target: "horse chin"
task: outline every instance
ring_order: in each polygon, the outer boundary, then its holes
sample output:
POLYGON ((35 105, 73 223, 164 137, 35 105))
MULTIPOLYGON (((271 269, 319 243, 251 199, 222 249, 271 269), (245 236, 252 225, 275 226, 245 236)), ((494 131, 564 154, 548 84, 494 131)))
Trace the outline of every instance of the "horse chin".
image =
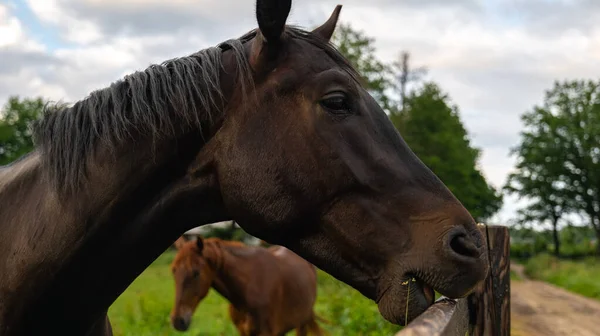
POLYGON ((378 302, 378 308, 382 316, 391 323, 404 326, 409 323, 417 317, 435 302, 435 293, 433 288, 418 278, 412 277, 408 277, 400 283, 392 285, 383 295, 378 302))

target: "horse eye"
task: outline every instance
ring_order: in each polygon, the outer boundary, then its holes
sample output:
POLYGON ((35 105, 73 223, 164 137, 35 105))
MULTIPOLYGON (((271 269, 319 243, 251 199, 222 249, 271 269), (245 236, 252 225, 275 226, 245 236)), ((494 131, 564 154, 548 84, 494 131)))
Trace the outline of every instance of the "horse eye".
POLYGON ((344 93, 340 92, 333 92, 335 93, 328 94, 324 96, 320 103, 323 107, 332 113, 337 114, 346 114, 350 112, 350 105, 348 99, 344 93))
POLYGON ((197 278, 199 275, 199 271, 195 270, 194 270, 192 274, 193 278, 197 278))

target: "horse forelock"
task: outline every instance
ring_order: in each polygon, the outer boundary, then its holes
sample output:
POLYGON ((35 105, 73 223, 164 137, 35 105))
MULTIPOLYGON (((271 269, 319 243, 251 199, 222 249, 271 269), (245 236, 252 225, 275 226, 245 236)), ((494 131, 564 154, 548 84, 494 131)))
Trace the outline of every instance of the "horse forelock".
MULTIPOLYGON (((77 191, 86 178, 86 164, 100 142, 111 152, 126 142, 136 140, 135 135, 149 136, 152 144, 159 138, 173 136, 184 127, 194 127, 200 130, 211 126, 216 114, 224 112, 223 94, 220 84, 220 74, 223 67, 221 54, 228 49, 233 52, 237 75, 236 82, 244 98, 248 92, 247 86, 252 84, 252 70, 245 52, 244 43, 253 39, 257 33, 256 28, 237 39, 229 40, 185 57, 175 58, 133 73, 113 83, 109 87, 92 92, 89 96, 70 106, 63 104, 46 105, 41 119, 34 124, 34 141, 42 156, 43 165, 56 189, 67 193, 77 191)), ((346 59, 329 43, 309 32, 289 25, 286 31, 291 37, 303 40, 323 50, 337 63, 355 78, 360 77, 346 59)))
POLYGON ((217 271, 221 269, 223 262, 223 241, 215 238, 204 239, 203 248, 201 253, 198 252, 195 241, 186 241, 177 253, 173 261, 172 266, 185 268, 187 272, 191 272, 194 268, 201 260, 207 264, 213 271, 217 271))

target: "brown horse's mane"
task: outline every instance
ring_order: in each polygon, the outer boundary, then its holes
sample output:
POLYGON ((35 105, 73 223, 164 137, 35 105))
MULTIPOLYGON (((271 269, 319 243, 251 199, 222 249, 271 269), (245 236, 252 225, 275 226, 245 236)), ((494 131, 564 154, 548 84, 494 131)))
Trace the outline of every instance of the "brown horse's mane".
MULTIPOLYGON (((258 30, 252 30, 238 39, 233 39, 184 57, 171 59, 159 64, 152 65, 143 71, 133 73, 103 89, 92 92, 89 96, 71 106, 59 104, 45 106, 42 119, 34 124, 34 137, 36 146, 42 154, 43 166, 48 170, 51 180, 57 189, 66 192, 76 190, 85 178, 86 161, 100 142, 112 149, 128 140, 134 140, 134 134, 150 135, 153 141, 162 136, 172 136, 181 131, 182 125, 199 128, 210 127, 215 114, 223 111, 219 74, 223 67, 221 53, 226 50, 233 50, 237 69, 237 82, 245 95, 247 85, 252 85, 252 70, 244 51, 243 44, 256 36, 258 30)), ((311 33, 297 27, 287 26, 287 34, 293 38, 301 39, 323 50, 355 78, 360 77, 346 59, 330 43, 311 33)))
POLYGON ((253 250, 253 246, 244 243, 239 241, 229 240, 224 240, 214 237, 203 239, 204 246, 210 248, 225 249, 226 251, 235 255, 246 255, 248 250, 253 250))
POLYGON ((203 238, 203 243, 206 244, 213 244, 227 246, 246 247, 250 246, 240 241, 232 240, 224 240, 220 238, 216 237, 211 237, 209 238, 203 238))
MULTIPOLYGON (((210 238, 202 238, 204 249, 203 247, 202 257, 212 266, 215 271, 220 271, 223 269, 224 257, 224 253, 235 255, 245 255, 248 253, 245 253, 250 246, 238 241, 223 240, 216 237, 212 237, 210 238)), ((195 245, 196 241, 190 241, 183 243, 187 245, 195 245)))

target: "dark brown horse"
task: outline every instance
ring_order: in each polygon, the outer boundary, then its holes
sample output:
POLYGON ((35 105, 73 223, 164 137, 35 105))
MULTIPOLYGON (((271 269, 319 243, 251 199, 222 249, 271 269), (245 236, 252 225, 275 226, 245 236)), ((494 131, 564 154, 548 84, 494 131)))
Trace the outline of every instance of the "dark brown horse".
POLYGON ((188 330, 195 309, 208 293, 209 289, 213 288, 230 302, 229 311, 231 319, 241 336, 253 336, 257 335, 272 336, 282 335, 295 328, 297 335, 306 335, 310 330, 313 335, 321 335, 321 330, 316 321, 316 315, 313 309, 317 293, 317 276, 315 267, 284 247, 272 246, 268 248, 249 246, 239 242, 221 240, 217 238, 201 239, 180 244, 179 250, 171 266, 176 288, 175 304, 171 313, 171 321, 174 328, 181 331, 188 330))
POLYGON ((222 44, 136 72, 70 106, 51 107, 34 128, 36 150, 0 171, 0 335, 98 335, 111 334, 106 312, 113 301, 159 255, 187 230, 199 223, 235 220, 244 230, 272 244, 283 245, 375 301, 384 317, 395 323, 404 324, 407 307, 410 321, 433 303, 433 289, 451 298, 467 295, 488 273, 487 253, 483 239, 469 213, 436 176, 413 154, 382 110, 364 88, 357 73, 329 42, 342 7, 338 6, 329 20, 311 32, 285 25, 292 0, 258 0, 256 10, 258 29, 222 44), (411 276, 418 280, 408 296, 403 282, 411 276))

